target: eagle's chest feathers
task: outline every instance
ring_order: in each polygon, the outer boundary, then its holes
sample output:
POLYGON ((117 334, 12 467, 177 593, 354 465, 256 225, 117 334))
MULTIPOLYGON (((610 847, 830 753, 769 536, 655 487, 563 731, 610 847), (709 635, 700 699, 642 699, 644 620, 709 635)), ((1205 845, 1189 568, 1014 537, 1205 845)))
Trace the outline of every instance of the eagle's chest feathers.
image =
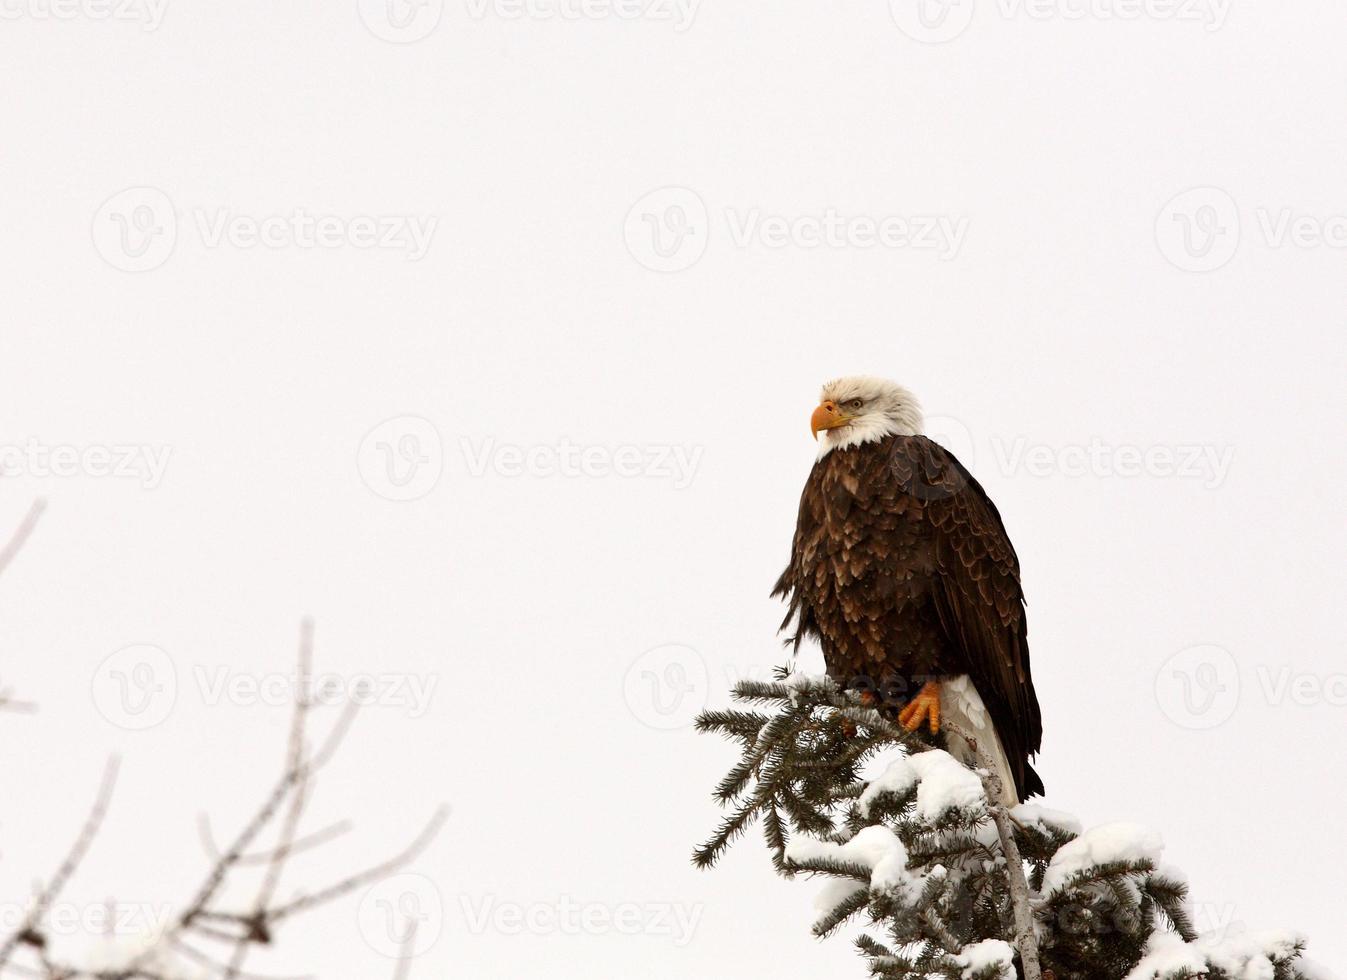
POLYGON ((830 671, 839 674, 882 670, 910 675, 934 671, 942 646, 931 595, 934 571, 933 539, 924 501, 893 456, 889 441, 830 453, 820 461, 811 477, 814 533, 805 550, 807 567, 804 572, 830 671))

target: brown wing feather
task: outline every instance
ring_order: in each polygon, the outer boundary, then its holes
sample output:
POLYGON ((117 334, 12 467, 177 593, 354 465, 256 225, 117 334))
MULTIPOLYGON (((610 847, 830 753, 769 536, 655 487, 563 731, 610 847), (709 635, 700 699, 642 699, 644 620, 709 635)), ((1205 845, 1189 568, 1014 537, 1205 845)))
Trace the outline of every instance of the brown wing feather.
POLYGON ((1021 798, 1043 791, 1041 780, 1029 765, 1029 757, 1041 748, 1041 714, 1032 680, 1027 639, 1027 621, 1018 558, 997 509, 978 482, 954 456, 935 443, 921 439, 937 466, 946 473, 936 484, 951 490, 946 496, 936 495, 925 509, 933 528, 937 571, 935 605, 945 628, 966 654, 968 672, 991 715, 1015 774, 1021 798))

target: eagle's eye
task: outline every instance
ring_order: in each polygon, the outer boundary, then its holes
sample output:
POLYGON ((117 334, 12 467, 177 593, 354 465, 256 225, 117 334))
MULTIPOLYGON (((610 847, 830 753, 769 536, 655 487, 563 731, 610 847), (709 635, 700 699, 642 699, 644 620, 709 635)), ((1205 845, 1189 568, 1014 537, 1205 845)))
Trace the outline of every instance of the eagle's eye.
POLYGON ((854 409, 858 409, 862 407, 863 403, 862 399, 857 398, 850 401, 848 406, 854 409))

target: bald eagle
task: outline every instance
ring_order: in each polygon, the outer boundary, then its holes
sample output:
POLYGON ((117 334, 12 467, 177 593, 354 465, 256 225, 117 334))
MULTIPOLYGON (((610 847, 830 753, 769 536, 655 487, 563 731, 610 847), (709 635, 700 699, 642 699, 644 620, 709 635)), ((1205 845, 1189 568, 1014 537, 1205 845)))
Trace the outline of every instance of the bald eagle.
MULTIPOLYGON (((1043 792, 1042 782, 1029 763, 1041 744, 1041 714, 1031 677, 1025 613, 1018 559, 994 503, 954 455, 922 434, 923 416, 914 395, 894 383, 871 377, 848 377, 825 384, 810 429, 822 441, 802 494, 790 560, 772 592, 789 603, 782 630, 794 627, 793 646, 810 637, 820 644, 829 676, 914 732, 925 726, 939 736, 942 718, 972 733, 998 770, 1008 805, 1043 792)), ((971 761, 968 744, 946 731, 950 753, 971 761)))

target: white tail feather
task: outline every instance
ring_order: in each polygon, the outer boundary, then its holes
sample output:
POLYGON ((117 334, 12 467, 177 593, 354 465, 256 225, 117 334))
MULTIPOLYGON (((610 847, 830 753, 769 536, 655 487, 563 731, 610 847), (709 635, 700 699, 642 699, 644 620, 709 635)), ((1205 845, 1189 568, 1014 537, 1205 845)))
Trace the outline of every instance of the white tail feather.
MULTIPOLYGON (((1016 781, 993 722, 971 679, 965 674, 940 682, 942 722, 951 723, 968 732, 977 740, 979 751, 991 761, 1002 785, 1001 802, 1008 807, 1015 807, 1019 801, 1016 781)), ((985 763, 977 758, 964 739, 950 732, 946 737, 947 750, 960 761, 981 768, 985 763)))

